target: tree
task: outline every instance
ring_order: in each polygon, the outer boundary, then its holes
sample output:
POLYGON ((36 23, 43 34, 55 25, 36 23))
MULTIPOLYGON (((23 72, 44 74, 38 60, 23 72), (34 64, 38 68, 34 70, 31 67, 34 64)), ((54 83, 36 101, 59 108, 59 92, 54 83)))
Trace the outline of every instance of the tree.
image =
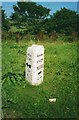
POLYGON ((54 31, 55 33, 54 22, 53 16, 49 16, 51 17, 44 20, 44 27, 46 34, 50 35, 50 33, 51 35, 54 31))
POLYGON ((52 18, 52 21, 54 21, 54 27, 55 31, 60 33, 71 34, 69 33, 77 31, 77 13, 75 11, 71 11, 71 10, 65 8, 61 8, 61 10, 56 12, 56 14, 55 12, 52 18))
POLYGON ((2 17, 2 30, 8 31, 10 28, 10 24, 7 17, 5 13, 5 10, 1 9, 2 17))
POLYGON ((13 12, 11 17, 13 18, 17 18, 15 19, 20 18, 22 19, 20 20, 26 21, 26 18, 31 19, 35 18, 39 19, 43 19, 49 15, 50 9, 48 9, 42 6, 43 5, 38 5, 34 2, 17 2, 17 5, 13 5, 14 13, 13 12))
POLYGON ((17 5, 13 5, 14 13, 12 13, 11 17, 15 24, 16 25, 18 26, 16 27, 20 27, 24 26, 27 30, 27 25, 28 27, 28 31, 29 31, 33 30, 32 32, 36 31, 34 30, 32 29, 36 29, 37 25, 36 24, 39 24, 40 27, 40 25, 45 18, 49 15, 50 9, 48 9, 40 5, 38 5, 34 2, 17 2, 17 5), (34 26, 36 25, 36 27, 34 26), (33 27, 30 27, 31 26, 33 27))

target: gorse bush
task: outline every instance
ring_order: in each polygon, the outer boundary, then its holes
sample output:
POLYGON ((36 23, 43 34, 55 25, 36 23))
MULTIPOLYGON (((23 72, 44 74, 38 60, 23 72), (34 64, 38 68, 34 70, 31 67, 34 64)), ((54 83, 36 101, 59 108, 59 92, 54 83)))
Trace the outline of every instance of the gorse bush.
POLYGON ((42 36, 36 35, 27 34, 23 34, 21 35, 20 33, 12 33, 8 32, 7 34, 7 32, 3 32, 2 36, 2 40, 4 41, 9 39, 17 42, 17 38, 19 42, 20 41, 26 41, 24 42, 32 41, 37 43, 38 41, 42 42, 46 42, 44 41, 49 42, 60 41, 67 42, 71 42, 79 40, 78 39, 77 35, 74 35, 70 34, 72 35, 67 35, 59 33, 53 34, 55 33, 49 34, 51 35, 42 34, 42 36), (18 34, 18 38, 16 37, 17 35, 18 34))

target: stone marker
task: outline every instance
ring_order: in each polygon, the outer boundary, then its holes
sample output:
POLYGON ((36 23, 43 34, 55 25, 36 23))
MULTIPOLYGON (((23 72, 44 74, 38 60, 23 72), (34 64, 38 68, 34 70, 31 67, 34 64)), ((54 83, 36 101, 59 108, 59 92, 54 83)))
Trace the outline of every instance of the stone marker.
POLYGON ((43 82, 43 78, 44 74, 43 76, 44 72, 44 47, 41 45, 32 45, 30 48, 29 46, 27 50, 26 65, 26 80, 29 82, 33 85, 38 85, 42 83, 43 82))

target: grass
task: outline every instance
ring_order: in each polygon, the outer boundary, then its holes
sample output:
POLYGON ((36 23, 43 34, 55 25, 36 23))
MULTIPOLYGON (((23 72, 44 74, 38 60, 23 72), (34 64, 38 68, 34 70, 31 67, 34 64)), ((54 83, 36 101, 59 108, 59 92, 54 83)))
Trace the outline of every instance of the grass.
POLYGON ((58 42, 52 43, 40 43, 38 44, 43 44, 45 49, 45 53, 44 76, 44 80, 42 84, 38 86, 31 86, 25 79, 24 71, 25 71, 26 52, 27 48, 33 43, 27 42, 29 43, 23 42, 23 41, 18 44, 13 41, 7 41, 2 43, 2 76, 5 78, 1 81, 3 82, 2 89, 2 102, 3 118, 75 118, 77 115, 77 72, 76 68, 77 62, 77 47, 76 43, 56 43, 58 42), (55 103, 51 103, 49 102, 49 98, 56 98, 56 102, 55 103))

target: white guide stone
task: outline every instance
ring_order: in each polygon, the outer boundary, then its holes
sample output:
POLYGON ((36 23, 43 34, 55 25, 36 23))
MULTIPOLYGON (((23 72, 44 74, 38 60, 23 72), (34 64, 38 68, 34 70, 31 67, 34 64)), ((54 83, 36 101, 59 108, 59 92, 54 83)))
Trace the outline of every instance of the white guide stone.
POLYGON ((26 80, 28 80, 28 82, 29 82, 33 85, 38 85, 42 83, 43 82, 44 70, 44 47, 41 45, 32 45, 30 48, 29 46, 27 50, 26 65, 26 80))

